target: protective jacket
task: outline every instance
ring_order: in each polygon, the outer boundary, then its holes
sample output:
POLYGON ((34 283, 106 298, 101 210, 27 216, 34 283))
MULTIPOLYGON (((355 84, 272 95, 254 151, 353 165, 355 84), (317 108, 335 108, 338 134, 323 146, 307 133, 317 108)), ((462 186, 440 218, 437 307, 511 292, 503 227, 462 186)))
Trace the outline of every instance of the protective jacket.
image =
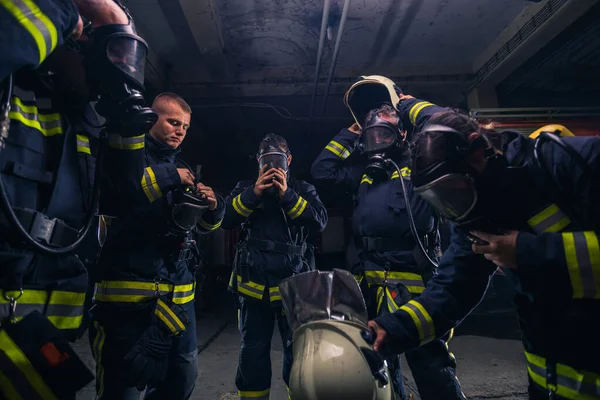
POLYGON ((322 231, 327 223, 327 212, 312 184, 289 177, 287 190, 282 199, 261 198, 254 193, 254 185, 252 181, 240 181, 226 200, 226 211, 223 225, 223 229, 233 229, 242 224, 242 233, 237 247, 230 287, 233 291, 250 298, 261 299, 267 296, 270 301, 281 301, 278 286, 280 281, 296 273, 304 272, 312 269, 306 255, 311 254, 306 239, 310 230, 322 231))
MULTIPOLYGON (((562 139, 579 153, 588 166, 587 171, 568 153, 551 141, 544 144, 545 172, 532 159, 532 141, 515 133, 505 132, 504 156, 511 168, 504 184, 510 189, 494 204, 490 204, 488 218, 497 229, 520 231, 516 244, 516 269, 502 269, 513 280, 529 375, 533 384, 546 391, 554 391, 560 398, 575 399, 597 398, 600 391, 600 351, 595 324, 600 311, 600 252, 598 241, 600 224, 600 138, 569 137, 562 139)), ((454 227, 450 246, 443 255, 438 271, 420 297, 401 307, 396 313, 379 317, 376 321, 389 333, 395 351, 402 352, 428 342, 443 335, 459 323, 478 303, 486 291, 489 280, 497 268, 481 255, 475 254, 462 229, 454 227)))
MULTIPOLYGON (((169 227, 171 192, 182 185, 177 169, 179 162, 175 159, 180 149, 173 149, 156 141, 149 134, 145 138, 141 137, 138 142, 110 141, 109 146, 131 152, 131 161, 137 165, 121 174, 120 181, 129 180, 128 185, 113 178, 105 184, 112 196, 105 195, 101 204, 101 213, 112 216, 110 229, 101 252, 98 268, 99 281, 96 288, 95 301, 99 303, 111 303, 120 307, 136 307, 135 303, 153 299, 157 290, 171 297, 176 304, 186 304, 194 299, 195 265, 192 261, 196 249, 191 232, 176 233, 169 227), (129 190, 116 192, 110 189, 127 186, 129 190)), ((218 205, 216 209, 205 213, 197 226, 198 231, 204 233, 212 232, 220 227, 224 210, 223 199, 217 195, 218 205)))
MULTIPOLYGON (((356 249, 364 269, 363 273, 354 271, 358 280, 363 274, 369 285, 387 289, 378 291, 377 296, 378 310, 386 297, 388 307, 392 312, 413 295, 421 293, 425 286, 423 278, 427 279, 433 271, 433 267, 426 262, 411 233, 403 188, 397 171, 392 173, 390 179, 378 182, 365 173, 364 162, 351 163, 346 161, 355 149, 359 135, 344 128, 334 139, 330 141, 314 162, 312 168, 312 176, 318 181, 354 194, 353 225, 356 249)), ((425 246, 430 248, 437 239, 435 214, 430 205, 414 193, 410 180, 410 171, 407 165, 407 156, 399 155, 394 161, 400 166, 417 231, 425 246)))
MULTIPOLYGON (((8 0, 0 3, 0 83, 13 73, 13 81, 9 115, 10 126, 4 147, 0 149, 0 169, 9 200, 19 220, 26 230, 41 243, 57 246, 67 246, 74 242, 79 231, 86 223, 86 213, 90 210, 99 134, 96 115, 88 104, 77 104, 71 99, 57 91, 52 76, 34 71, 56 47, 62 45, 71 34, 78 19, 78 12, 72 1, 53 0, 24 2, 8 0)), ((16 300, 15 316, 18 321, 33 311, 39 311, 73 340, 81 323, 87 282, 87 274, 82 264, 74 254, 52 255, 34 251, 22 242, 15 229, 8 222, 4 214, 0 214, 0 322, 10 315, 10 298, 16 300)), ((0 339, 0 348, 7 348, 10 344, 0 339)))

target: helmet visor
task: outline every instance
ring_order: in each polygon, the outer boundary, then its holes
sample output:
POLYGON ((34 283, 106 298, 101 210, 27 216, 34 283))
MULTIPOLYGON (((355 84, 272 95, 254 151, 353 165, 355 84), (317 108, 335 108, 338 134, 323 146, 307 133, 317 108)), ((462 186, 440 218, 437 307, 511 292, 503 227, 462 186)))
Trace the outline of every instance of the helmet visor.
POLYGON ((462 174, 446 174, 425 185, 415 188, 415 190, 421 197, 427 201, 444 217, 453 221, 460 221, 466 218, 474 207, 477 201, 477 193, 475 189, 474 183, 470 177, 462 174))
POLYGON ((106 50, 107 58, 113 65, 130 78, 134 82, 143 87, 144 77, 144 69, 147 52, 147 46, 136 38, 129 35, 116 35, 108 39, 106 50))

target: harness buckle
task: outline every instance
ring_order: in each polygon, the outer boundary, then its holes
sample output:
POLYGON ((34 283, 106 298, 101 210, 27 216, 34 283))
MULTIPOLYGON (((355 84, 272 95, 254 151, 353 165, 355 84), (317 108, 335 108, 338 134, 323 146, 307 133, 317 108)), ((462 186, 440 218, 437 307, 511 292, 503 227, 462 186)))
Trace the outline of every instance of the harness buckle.
POLYGON ((49 245, 50 245, 54 230, 57 220, 56 218, 49 218, 42 213, 36 212, 31 226, 30 233, 32 237, 49 245))
POLYGON ((154 280, 155 286, 155 296, 156 298, 160 297, 160 289, 159 284, 160 286, 160 281, 156 279, 154 280))

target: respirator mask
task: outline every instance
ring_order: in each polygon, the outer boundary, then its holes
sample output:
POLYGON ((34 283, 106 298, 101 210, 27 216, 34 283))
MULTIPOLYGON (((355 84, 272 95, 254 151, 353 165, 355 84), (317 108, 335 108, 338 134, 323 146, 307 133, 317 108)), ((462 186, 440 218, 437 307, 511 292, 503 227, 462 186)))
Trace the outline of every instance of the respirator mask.
POLYGON ((209 208, 209 204, 205 195, 201 194, 194 186, 184 186, 171 192, 170 213, 170 220, 171 230, 177 232, 186 233, 192 230, 198 223, 204 214, 209 208))
MULTIPOLYGON (((288 157, 289 153, 277 147, 269 145, 268 148, 257 154, 259 169, 260 171, 266 164, 266 170, 273 169, 271 168, 279 169, 279 168, 285 171, 287 177, 288 169, 288 157)), ((277 195, 278 188, 274 187, 267 188, 264 192, 265 195, 269 197, 273 197, 277 195)))
POLYGON ((84 65, 89 87, 98 99, 96 112, 110 121, 119 122, 119 132, 136 136, 146 132, 154 125, 158 118, 157 114, 149 108, 144 106, 144 67, 149 45, 137 34, 133 21, 126 8, 117 2, 128 16, 130 22, 126 25, 111 24, 92 28, 87 24, 85 32, 90 40, 83 47, 84 65))
POLYGON ((365 169, 365 173, 370 177, 378 181, 383 181, 389 179, 393 170, 387 161, 392 154, 403 146, 404 141, 401 132, 401 127, 393 124, 376 116, 374 121, 363 129, 358 143, 359 149, 367 155, 368 159, 368 163, 365 169))

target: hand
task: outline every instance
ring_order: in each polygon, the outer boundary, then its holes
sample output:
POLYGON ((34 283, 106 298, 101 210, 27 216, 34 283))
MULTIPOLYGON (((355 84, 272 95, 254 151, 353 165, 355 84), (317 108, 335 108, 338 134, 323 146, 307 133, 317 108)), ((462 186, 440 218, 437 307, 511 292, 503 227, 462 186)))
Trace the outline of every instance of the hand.
POLYGON ((127 16, 123 10, 112 0, 74 0, 80 14, 92 23, 93 28, 103 25, 114 24, 128 24, 129 21, 127 16))
POLYGON ((287 178, 286 173, 283 169, 279 168, 275 170, 275 178, 273 181, 274 186, 279 190, 279 194, 280 198, 284 198, 283 197, 288 188, 287 183, 287 178))
POLYGON ((506 268, 516 268, 516 246, 518 231, 509 231, 504 235, 495 235, 487 233, 474 231, 469 233, 487 242, 487 245, 481 245, 473 244, 472 247, 473 252, 479 254, 483 254, 485 258, 493 262, 495 265, 506 268))
POLYGON ((84 29, 83 22, 81 16, 78 16, 78 21, 72 33, 71 38, 74 40, 78 40, 81 36, 83 32, 83 27, 84 29))
POLYGON ((265 189, 269 188, 273 186, 273 178, 275 174, 275 170, 271 169, 267 170, 267 165, 262 165, 264 166, 260 169, 258 178, 254 186, 254 192, 257 196, 261 197, 265 189))
POLYGON ((182 184, 190 186, 194 186, 194 183, 195 177, 189 169, 185 168, 178 168, 177 170, 180 177, 181 181, 182 184))
POLYGON ((200 183, 199 182, 196 186, 198 192, 205 195, 207 200, 209 203, 209 210, 213 211, 214 210, 216 209, 218 205, 218 201, 213 189, 200 183))
POLYGON ((399 96, 399 100, 402 101, 410 99, 414 99, 414 97, 410 95, 404 94, 400 94, 399 96))
POLYGON ((354 123, 351 127, 348 128, 348 130, 358 135, 362 134, 361 133, 361 129, 358 123, 354 123))
POLYGON ((375 335, 373 347, 374 351, 381 352, 385 343, 387 340, 388 333, 378 324, 373 320, 372 320, 367 323, 369 328, 375 335))

